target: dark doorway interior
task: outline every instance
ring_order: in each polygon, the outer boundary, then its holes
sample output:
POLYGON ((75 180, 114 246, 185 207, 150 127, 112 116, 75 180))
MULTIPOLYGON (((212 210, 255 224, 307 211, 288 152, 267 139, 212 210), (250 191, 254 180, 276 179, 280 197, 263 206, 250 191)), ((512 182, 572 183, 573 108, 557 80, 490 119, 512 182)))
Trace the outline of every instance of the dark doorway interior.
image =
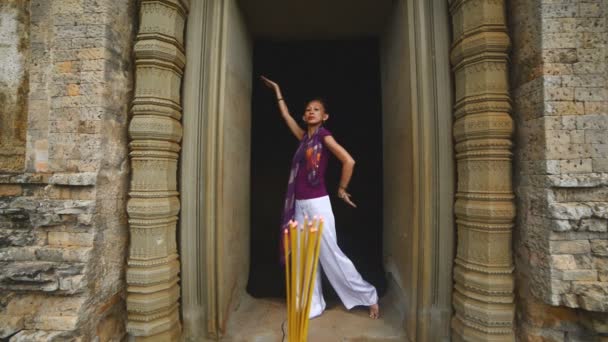
MULTIPOLYGON (((307 99, 321 97, 327 100, 330 117, 326 125, 338 142, 348 150, 357 162, 349 190, 358 208, 352 209, 335 196, 342 166, 333 155, 330 159, 326 181, 335 215, 338 242, 345 254, 349 256, 364 278, 378 288, 379 295, 383 295, 386 286, 382 264, 382 119, 378 40, 373 38, 342 41, 298 41, 282 42, 256 41, 254 51, 252 114, 251 200, 251 262, 247 290, 253 297, 284 297, 284 272, 278 261, 279 224, 291 159, 298 143, 281 118, 273 92, 262 84, 258 75, 265 75, 279 83, 292 116, 300 122, 307 99)), ((325 277, 323 287, 326 300, 336 300, 337 296, 325 277)))

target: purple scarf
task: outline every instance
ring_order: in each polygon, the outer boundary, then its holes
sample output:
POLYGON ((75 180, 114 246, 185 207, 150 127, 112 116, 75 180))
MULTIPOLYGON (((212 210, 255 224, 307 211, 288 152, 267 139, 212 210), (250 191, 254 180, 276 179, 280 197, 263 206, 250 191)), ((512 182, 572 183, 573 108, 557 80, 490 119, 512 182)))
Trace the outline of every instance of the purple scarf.
POLYGON ((280 254, 280 261, 283 266, 285 262, 283 239, 283 231, 288 225, 289 221, 294 219, 295 213, 295 182, 302 160, 306 159, 305 163, 307 175, 307 180, 309 184, 315 186, 319 184, 320 180, 319 167, 323 145, 319 134, 323 127, 319 127, 309 139, 308 133, 305 133, 293 157, 284 204, 282 220, 280 232, 280 246, 279 250, 280 254))

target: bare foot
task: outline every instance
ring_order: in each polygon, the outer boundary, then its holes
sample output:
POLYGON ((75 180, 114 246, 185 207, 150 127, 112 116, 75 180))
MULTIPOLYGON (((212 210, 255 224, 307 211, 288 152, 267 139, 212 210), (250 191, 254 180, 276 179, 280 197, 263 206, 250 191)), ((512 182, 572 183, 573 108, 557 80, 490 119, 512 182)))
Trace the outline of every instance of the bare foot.
POLYGON ((378 319, 380 316, 379 310, 379 306, 378 304, 374 304, 369 307, 369 316, 373 319, 378 319))

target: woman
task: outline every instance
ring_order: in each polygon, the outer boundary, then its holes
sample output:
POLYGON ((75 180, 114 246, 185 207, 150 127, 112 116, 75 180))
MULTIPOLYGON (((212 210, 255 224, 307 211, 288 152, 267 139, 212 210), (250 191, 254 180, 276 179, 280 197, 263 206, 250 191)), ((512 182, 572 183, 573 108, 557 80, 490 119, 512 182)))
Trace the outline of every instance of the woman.
POLYGON ((325 310, 326 304, 322 294, 320 269, 326 274, 331 284, 347 309, 360 305, 369 306, 369 316, 376 320, 379 316, 378 298, 376 288, 364 280, 346 255, 342 252, 337 244, 334 217, 324 179, 330 150, 342 163, 342 170, 340 183, 337 194, 343 200, 351 206, 356 207, 347 191, 348 184, 351 178, 355 162, 348 152, 338 144, 323 124, 329 118, 324 101, 320 99, 314 99, 308 102, 302 120, 308 125, 306 130, 302 129, 290 114, 278 84, 261 75, 261 78, 267 86, 275 91, 280 112, 288 127, 300 142, 293 159, 284 210, 282 228, 291 220, 304 223, 304 217, 323 217, 325 223, 322 236, 319 258, 320 268, 316 275, 309 318, 317 317, 325 310))

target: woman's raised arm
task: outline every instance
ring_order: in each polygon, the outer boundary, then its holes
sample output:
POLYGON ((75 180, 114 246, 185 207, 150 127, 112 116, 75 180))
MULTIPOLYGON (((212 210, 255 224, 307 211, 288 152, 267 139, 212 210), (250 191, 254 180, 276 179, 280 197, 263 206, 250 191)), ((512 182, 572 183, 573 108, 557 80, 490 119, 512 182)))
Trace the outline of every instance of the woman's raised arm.
POLYGON ((292 117, 282 96, 279 85, 276 83, 263 76, 260 76, 261 78, 268 87, 274 90, 276 95, 279 108, 282 116, 290 130, 295 135, 298 140, 301 140, 304 134, 304 130, 299 126, 293 117, 292 117))

